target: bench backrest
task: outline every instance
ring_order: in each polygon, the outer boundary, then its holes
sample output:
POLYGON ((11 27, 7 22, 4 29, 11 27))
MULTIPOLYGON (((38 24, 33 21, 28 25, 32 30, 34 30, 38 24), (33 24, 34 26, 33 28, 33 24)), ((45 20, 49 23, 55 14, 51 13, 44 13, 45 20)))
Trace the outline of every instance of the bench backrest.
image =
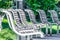
POLYGON ((27 12, 30 18, 30 19, 34 24, 37 23, 35 16, 33 11, 29 9, 25 9, 25 12, 27 12))
POLYGON ((37 10, 38 14, 39 12, 40 18, 42 23, 47 23, 48 22, 47 19, 46 15, 44 11, 45 10, 37 10))
POLYGON ((51 15, 51 17, 53 21, 54 22, 55 22, 59 21, 57 13, 55 10, 48 10, 48 11, 51 15))
POLYGON ((22 22, 22 24, 26 26, 26 28, 29 28, 30 29, 34 27, 30 26, 29 25, 29 24, 26 18, 25 14, 23 10, 19 9, 18 10, 16 9, 17 12, 19 12, 19 15, 22 22))
POLYGON ((16 9, 16 10, 19 14, 21 20, 23 24, 27 25, 28 23, 26 19, 26 17, 24 11, 20 9, 16 9))
POLYGON ((16 26, 21 29, 22 29, 21 26, 22 28, 21 23, 22 25, 20 18, 18 17, 18 13, 13 9, 8 9, 9 13, 10 11, 12 15, 16 25, 14 26, 16 26))

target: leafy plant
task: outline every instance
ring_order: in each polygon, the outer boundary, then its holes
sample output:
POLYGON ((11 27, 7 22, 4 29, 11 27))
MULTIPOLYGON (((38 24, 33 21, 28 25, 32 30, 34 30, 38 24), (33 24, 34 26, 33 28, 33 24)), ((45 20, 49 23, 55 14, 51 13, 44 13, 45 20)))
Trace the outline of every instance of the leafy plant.
POLYGON ((13 31, 8 28, 4 29, 3 28, 1 32, 0 33, 0 40, 16 40, 16 35, 13 31))
POLYGON ((34 10, 39 9, 41 9, 46 10, 51 9, 51 10, 55 8, 56 5, 54 5, 58 2, 55 0, 27 0, 26 2, 29 7, 34 10))
POLYGON ((27 6, 35 12, 35 15, 38 15, 38 12, 37 14, 35 10, 37 9, 41 9, 47 11, 48 10, 52 10, 56 8, 56 5, 59 0, 58 1, 56 0, 26 0, 26 2, 27 6))
POLYGON ((12 5, 13 1, 11 0, 0 0, 0 8, 10 8, 12 5))

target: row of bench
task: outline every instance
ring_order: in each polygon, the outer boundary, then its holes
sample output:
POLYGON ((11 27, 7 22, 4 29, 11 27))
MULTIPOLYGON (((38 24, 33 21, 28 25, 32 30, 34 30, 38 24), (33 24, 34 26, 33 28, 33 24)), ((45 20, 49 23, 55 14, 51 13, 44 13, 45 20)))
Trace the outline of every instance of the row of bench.
MULTIPOLYGON (((48 27, 49 25, 50 27, 50 35, 52 35, 52 24, 56 24, 57 26, 57 34, 59 34, 59 28, 60 22, 58 18, 57 12, 54 10, 48 10, 48 13, 52 14, 51 15, 51 17, 53 21, 52 23, 48 21, 46 14, 44 10, 36 10, 39 14, 40 15, 40 19, 42 23, 43 24, 47 24, 48 26, 47 25, 46 28, 46 36, 48 33, 48 27)), ((36 23, 34 12, 32 10, 26 9, 25 11, 29 14, 30 18, 33 23, 37 24, 37 21, 36 23)), ((43 27, 42 25, 40 28, 43 27)))
POLYGON ((32 10, 28 9, 23 10, 19 9, 7 9, 6 11, 6 9, 1 12, 4 12, 8 14, 6 14, 9 19, 9 21, 12 23, 10 23, 11 25, 10 25, 11 27, 11 29, 15 30, 15 34, 16 33, 19 35, 31 35, 40 34, 41 36, 39 37, 44 37, 44 33, 43 32, 42 33, 40 29, 44 26, 41 24, 46 24, 46 36, 48 33, 48 26, 50 26, 50 35, 52 35, 52 24, 57 24, 57 34, 59 34, 59 28, 60 22, 58 18, 57 12, 53 10, 48 10, 48 11, 51 15, 51 17, 53 21, 53 23, 47 21, 47 18, 44 10, 37 10, 38 14, 39 13, 41 21, 41 23, 37 23, 36 19, 35 18, 34 12, 32 10), (32 23, 30 25, 27 21, 26 18, 25 13, 28 13, 30 20, 32 23), (14 22, 10 20, 13 19, 15 21, 15 25, 14 26, 11 26, 12 25, 13 25, 12 22, 14 22), (10 14, 10 15, 9 16, 9 14, 10 14), (10 17, 11 17, 11 18, 10 19, 10 17))

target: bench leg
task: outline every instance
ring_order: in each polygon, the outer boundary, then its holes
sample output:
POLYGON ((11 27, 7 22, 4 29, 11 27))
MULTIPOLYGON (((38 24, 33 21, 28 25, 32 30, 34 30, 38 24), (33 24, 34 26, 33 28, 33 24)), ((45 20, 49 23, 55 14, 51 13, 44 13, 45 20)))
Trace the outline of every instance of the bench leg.
POLYGON ((32 40, 32 35, 30 35, 30 40, 32 40))
POLYGON ((26 40, 26 36, 21 36, 17 35, 16 40, 26 40))
POLYGON ((21 36, 20 40, 21 39, 22 40, 26 40, 26 36, 21 36))
POLYGON ((21 36, 17 35, 16 36, 16 40, 19 40, 19 37, 21 36))
POLYGON ((59 25, 57 25, 57 34, 59 34, 59 25))
POLYGON ((50 36, 52 36, 52 25, 50 25, 50 36))
POLYGON ((46 37, 48 34, 48 24, 46 24, 46 37))
POLYGON ((30 36, 27 36, 27 40, 30 40, 30 36))

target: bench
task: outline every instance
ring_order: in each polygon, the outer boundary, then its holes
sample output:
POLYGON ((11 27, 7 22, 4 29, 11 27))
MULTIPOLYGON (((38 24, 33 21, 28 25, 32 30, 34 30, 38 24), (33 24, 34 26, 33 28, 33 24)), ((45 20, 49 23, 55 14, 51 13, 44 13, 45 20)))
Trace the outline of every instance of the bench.
POLYGON ((37 10, 38 14, 39 13, 42 24, 46 24, 46 35, 48 35, 48 26, 50 26, 50 35, 52 35, 52 29, 51 22, 48 22, 47 17, 44 10, 37 10))
MULTIPOLYGON (((12 30, 17 34, 21 36, 26 36, 39 35, 42 39, 44 37, 44 33, 42 32, 40 32, 42 31, 38 29, 40 29, 44 26, 41 24, 46 24, 46 35, 48 35, 48 25, 50 28, 50 37, 52 34, 52 23, 50 22, 48 22, 46 15, 44 10, 36 10, 39 14, 40 18, 38 19, 41 19, 41 23, 39 23, 37 22, 33 11, 29 9, 22 10, 20 9, 0 9, 0 11, 5 13, 7 17, 9 24, 12 30), (32 24, 29 24, 26 18, 26 14, 25 14, 26 12, 29 16, 31 23, 32 24)), ((58 17, 56 11, 51 10, 47 11, 51 13, 51 17, 53 20, 53 22, 59 24, 57 25, 59 26, 60 24, 58 23, 60 23, 58 19, 58 17), (54 16, 55 15, 57 16, 54 16)), ((59 27, 58 28, 57 26, 57 33, 59 33, 59 30, 58 32, 59 29, 58 30, 59 27)))
POLYGON ((57 27, 57 34, 59 34, 59 28, 60 22, 58 18, 57 12, 54 10, 48 10, 48 11, 51 15, 51 17, 54 23, 56 23, 57 27))

